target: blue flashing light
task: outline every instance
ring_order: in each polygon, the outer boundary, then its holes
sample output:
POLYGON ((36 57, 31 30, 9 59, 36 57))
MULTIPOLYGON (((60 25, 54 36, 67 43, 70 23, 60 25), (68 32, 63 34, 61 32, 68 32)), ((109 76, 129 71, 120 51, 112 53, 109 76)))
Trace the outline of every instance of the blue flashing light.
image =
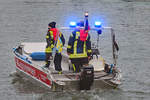
POLYGON ((103 24, 99 21, 96 21, 95 23, 95 27, 100 28, 102 25, 103 24))
POLYGON ((76 27, 76 22, 70 22, 70 27, 76 27))

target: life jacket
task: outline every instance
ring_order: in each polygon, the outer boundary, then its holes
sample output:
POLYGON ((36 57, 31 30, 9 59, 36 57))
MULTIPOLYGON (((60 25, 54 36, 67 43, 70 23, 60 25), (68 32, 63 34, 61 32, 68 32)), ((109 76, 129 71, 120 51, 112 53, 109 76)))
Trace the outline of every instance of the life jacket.
POLYGON ((61 38, 60 38, 62 34, 63 33, 59 32, 57 28, 53 28, 49 30, 50 32, 51 37, 55 40, 54 41, 56 40, 56 35, 59 35, 57 36, 56 47, 56 51, 59 53, 61 53, 63 48, 62 49, 63 45, 61 38))
POLYGON ((80 40, 82 41, 86 41, 88 34, 88 32, 83 29, 81 29, 80 32, 80 40))
MULTIPOLYGON (((73 44, 69 46, 73 48, 70 48, 72 52, 69 56, 69 58, 80 58, 87 57, 87 52, 86 47, 87 49, 86 45, 87 47, 86 42, 86 41, 88 37, 88 33, 85 33, 85 30, 82 30, 78 31, 74 31, 72 34, 72 42, 71 40, 69 44, 73 44)), ((68 46, 67 48, 69 48, 68 46)))
POLYGON ((48 31, 50 31, 50 34, 53 39, 56 40, 56 34, 60 34, 59 33, 57 28, 52 28, 48 31))
POLYGON ((88 26, 88 29, 84 30, 86 29, 80 29, 80 40, 82 41, 86 41, 88 34, 89 29, 90 31, 90 26, 88 26))

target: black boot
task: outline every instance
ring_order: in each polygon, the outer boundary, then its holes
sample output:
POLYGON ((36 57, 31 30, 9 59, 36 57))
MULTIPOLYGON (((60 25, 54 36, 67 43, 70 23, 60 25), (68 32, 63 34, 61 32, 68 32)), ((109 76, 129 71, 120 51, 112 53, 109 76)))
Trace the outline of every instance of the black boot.
POLYGON ((47 61, 44 67, 49 69, 50 61, 47 61))

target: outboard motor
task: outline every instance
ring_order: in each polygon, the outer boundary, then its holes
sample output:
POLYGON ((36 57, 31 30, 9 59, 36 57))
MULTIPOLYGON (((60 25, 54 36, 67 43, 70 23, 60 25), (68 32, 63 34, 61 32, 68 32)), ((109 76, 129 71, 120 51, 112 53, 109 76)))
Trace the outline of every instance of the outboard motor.
POLYGON ((91 65, 87 65, 89 66, 83 66, 81 70, 80 81, 80 85, 79 83, 80 87, 80 90, 90 90, 90 88, 94 81, 94 67, 91 65))

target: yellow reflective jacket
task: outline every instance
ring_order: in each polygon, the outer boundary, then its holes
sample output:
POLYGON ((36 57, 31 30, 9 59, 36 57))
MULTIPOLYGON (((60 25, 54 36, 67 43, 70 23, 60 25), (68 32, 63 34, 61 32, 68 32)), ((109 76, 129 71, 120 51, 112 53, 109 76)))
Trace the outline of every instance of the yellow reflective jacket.
POLYGON ((81 41, 80 36, 80 30, 76 30, 74 31, 73 31, 69 39, 67 49, 67 53, 70 53, 69 58, 81 58, 85 57, 90 56, 92 51, 91 50, 91 46, 90 35, 88 34, 85 41, 81 41))
POLYGON ((57 53, 61 53, 63 45, 65 44, 65 40, 63 34, 62 33, 57 30, 59 29, 53 28, 49 30, 48 31, 46 37, 47 45, 45 51, 47 53, 51 53, 53 48, 54 48, 54 43, 56 42, 55 46, 56 44, 56 51, 57 53), (56 36, 57 34, 58 36, 59 37, 56 36))

